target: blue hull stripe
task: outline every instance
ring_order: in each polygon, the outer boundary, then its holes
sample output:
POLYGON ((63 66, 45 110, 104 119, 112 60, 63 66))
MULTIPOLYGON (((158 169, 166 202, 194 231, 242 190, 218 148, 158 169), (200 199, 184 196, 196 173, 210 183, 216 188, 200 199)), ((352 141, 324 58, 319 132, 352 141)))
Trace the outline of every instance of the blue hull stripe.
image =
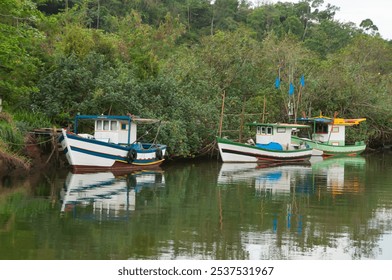
MULTIPOLYGON (((143 146, 139 145, 122 146, 117 144, 103 142, 93 139, 82 138, 78 136, 71 134, 67 134, 67 137, 75 140, 97 145, 104 147, 108 147, 112 148, 117 149, 119 154, 126 152, 132 149, 132 148, 136 150, 138 154, 155 153, 158 147, 163 150, 166 149, 166 145, 158 144, 157 148, 147 149, 139 149, 143 146)), ((70 146, 70 150, 66 146, 63 151, 65 155, 68 153, 76 152, 101 158, 111 159, 112 160, 122 162, 128 165, 127 156, 116 155, 94 151, 89 149, 85 149, 75 146, 70 146)), ((154 157, 150 159, 136 159, 128 164, 143 165, 150 165, 161 161, 154 157)), ((62 134, 58 141, 61 143, 67 139, 62 134)), ((146 143, 144 147, 148 147, 152 144, 146 143)))
POLYGON ((64 140, 64 137, 62 133, 58 140, 60 143, 64 140))
POLYGON ((109 154, 97 152, 80 148, 73 146, 71 146, 71 150, 76 152, 80 152, 81 153, 95 156, 110 159, 117 160, 126 161, 126 157, 123 157, 109 154))
POLYGON ((78 141, 90 143, 113 148, 119 149, 125 151, 127 151, 131 148, 129 147, 124 147, 120 145, 109 143, 107 143, 100 141, 92 139, 84 138, 75 135, 69 134, 67 134, 67 137, 71 139, 78 140, 78 141))
MULTIPOLYGON (((127 161, 126 157, 123 157, 109 154, 101 153, 89 150, 83 149, 76 147, 71 146, 71 150, 77 152, 103 158, 111 159, 117 161, 127 162, 127 161)), ((155 158, 153 159, 142 159, 144 160, 138 159, 135 160, 131 163, 140 164, 146 164, 151 163, 157 161, 155 158)))
MULTIPOLYGON (((70 134, 66 134, 68 138, 83 142, 85 142, 102 146, 118 149, 124 151, 128 151, 133 148, 139 153, 146 153, 155 152, 156 148, 148 149, 138 149, 136 145, 124 146, 118 144, 108 143, 93 139, 83 138, 80 137, 75 135, 70 134)), ((158 148, 165 149, 166 149, 166 145, 157 144, 158 148)), ((59 140, 60 144, 64 139, 64 136, 61 136, 59 140)), ((148 143, 147 146, 149 145, 148 143)))

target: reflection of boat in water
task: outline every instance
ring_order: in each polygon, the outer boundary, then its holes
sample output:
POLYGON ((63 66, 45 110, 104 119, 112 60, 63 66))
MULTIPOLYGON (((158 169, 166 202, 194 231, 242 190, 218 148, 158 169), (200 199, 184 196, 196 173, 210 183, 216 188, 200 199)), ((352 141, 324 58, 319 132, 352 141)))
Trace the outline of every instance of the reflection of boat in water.
POLYGON ((237 184, 242 182, 255 187, 257 194, 265 191, 280 192, 290 192, 293 187, 296 191, 305 190, 311 187, 311 178, 308 176, 311 175, 311 168, 310 164, 302 163, 304 164, 290 164, 267 166, 261 166, 255 163, 245 163, 241 164, 235 163, 223 163, 218 178, 218 184, 228 185, 237 184))
POLYGON ((313 157, 311 160, 312 168, 315 169, 322 169, 329 168, 333 166, 342 166, 340 167, 349 166, 364 167, 366 163, 366 159, 364 157, 360 156, 337 156, 333 157, 326 158, 319 160, 319 158, 318 158, 313 161, 313 157))
POLYGON ((321 187, 324 185, 336 193, 336 191, 342 192, 342 188, 352 191, 359 187, 358 173, 354 172, 362 170, 366 163, 365 157, 357 156, 348 156, 344 157, 332 157, 328 158, 316 157, 312 157, 309 164, 295 164, 273 165, 266 166, 255 163, 222 163, 218 179, 218 184, 223 185, 246 184, 255 188, 258 193, 267 191, 274 192, 287 192, 294 191, 297 193, 313 193, 316 187, 321 187))
POLYGON ((121 176, 116 176, 111 172, 89 173, 76 174, 69 172, 65 183, 65 187, 62 193, 62 205, 61 212, 74 211, 76 206, 80 206, 86 208, 92 206, 93 218, 98 219, 116 219, 131 211, 135 211, 136 201, 136 195, 142 188, 153 187, 163 187, 165 183, 163 173, 155 171, 142 171, 133 173, 125 174, 121 176))
POLYGON ((326 179, 326 186, 335 194, 346 192, 358 192, 360 188, 360 183, 359 178, 366 164, 366 159, 360 156, 344 156, 340 157, 332 157, 324 159, 320 161, 312 162, 312 166, 313 174, 319 177, 324 176, 326 179))

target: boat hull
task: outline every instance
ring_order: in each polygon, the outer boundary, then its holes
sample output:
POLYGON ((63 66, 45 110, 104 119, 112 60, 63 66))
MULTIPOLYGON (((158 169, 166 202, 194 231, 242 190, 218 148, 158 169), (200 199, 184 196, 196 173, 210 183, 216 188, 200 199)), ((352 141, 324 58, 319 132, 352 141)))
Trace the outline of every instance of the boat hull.
POLYGON ((164 160, 166 149, 166 145, 156 145, 153 147, 145 149, 142 144, 135 144, 128 146, 110 143, 106 143, 98 140, 85 138, 62 130, 62 133, 59 139, 67 160, 69 164, 75 172, 103 171, 108 170, 125 170, 123 171, 142 170, 148 168, 158 167, 164 160))
POLYGON ((318 151, 322 152, 322 156, 326 157, 331 156, 338 156, 336 155, 345 156, 355 156, 360 154, 365 151, 367 145, 362 142, 360 142, 354 145, 350 145, 340 146, 325 144, 313 141, 309 139, 301 138, 293 136, 292 138, 292 142, 298 144, 302 142, 309 146, 316 151, 318 151))
POLYGON ((240 143, 217 137, 218 146, 222 161, 225 162, 250 162, 263 163, 270 162, 299 162, 308 161, 312 154, 312 149, 285 150, 281 151, 264 149, 259 147, 240 143))

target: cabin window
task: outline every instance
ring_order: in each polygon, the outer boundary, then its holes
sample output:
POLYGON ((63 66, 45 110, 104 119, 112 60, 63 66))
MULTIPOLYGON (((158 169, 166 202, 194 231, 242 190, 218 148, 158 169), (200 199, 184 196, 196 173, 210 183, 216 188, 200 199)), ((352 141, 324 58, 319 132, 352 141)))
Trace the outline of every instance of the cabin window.
POLYGON ((101 120, 97 120, 96 123, 96 130, 102 130, 102 121, 101 120))
POLYGON ((266 134, 266 127, 260 127, 261 131, 261 134, 266 134))
POLYGON ((338 133, 339 131, 339 127, 332 127, 332 132, 334 133, 338 133))
POLYGON ((111 121, 111 130, 113 131, 117 131, 117 121, 111 121))
POLYGON ((103 130, 109 130, 109 122, 110 121, 107 120, 103 121, 103 130))
POLYGON ((278 127, 277 129, 277 133, 286 133, 286 128, 284 127, 278 127))
POLYGON ((121 130, 127 130, 127 124, 125 123, 121 123, 121 130))
POLYGON ((267 127, 267 135, 272 135, 272 127, 267 127))
POLYGON ((328 132, 328 126, 323 124, 316 124, 315 131, 315 132, 319 134, 324 134, 322 133, 327 134, 328 132))

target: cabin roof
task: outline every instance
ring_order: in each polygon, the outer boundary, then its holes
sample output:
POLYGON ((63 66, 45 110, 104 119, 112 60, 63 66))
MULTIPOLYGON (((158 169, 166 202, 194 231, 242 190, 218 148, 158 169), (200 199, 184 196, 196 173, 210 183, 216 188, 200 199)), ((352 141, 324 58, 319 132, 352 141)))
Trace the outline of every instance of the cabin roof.
POLYGON ((77 120, 104 120, 111 120, 128 121, 132 121, 137 123, 146 124, 151 124, 159 122, 161 120, 156 119, 152 119, 142 118, 132 115, 78 115, 74 118, 77 120))
POLYGON ((317 117, 303 118, 298 118, 297 121, 299 121, 307 123, 315 123, 313 122, 319 123, 332 124, 337 125, 350 126, 357 125, 361 122, 366 120, 366 118, 345 119, 343 118, 332 118, 321 116, 317 117))
POLYGON ((298 124, 280 123, 264 123, 252 122, 254 123, 249 123, 246 125, 253 126, 266 126, 277 127, 294 128, 306 128, 310 126, 302 124, 298 124))
POLYGON ((350 126, 357 125, 361 122, 365 121, 367 119, 365 118, 347 119, 339 118, 335 118, 334 120, 334 124, 337 125, 341 125, 350 126))
POLYGON ((297 121, 303 122, 314 123, 312 122, 325 123, 332 123, 333 121, 333 119, 326 117, 305 117, 307 118, 301 117, 303 118, 298 118, 297 121))

